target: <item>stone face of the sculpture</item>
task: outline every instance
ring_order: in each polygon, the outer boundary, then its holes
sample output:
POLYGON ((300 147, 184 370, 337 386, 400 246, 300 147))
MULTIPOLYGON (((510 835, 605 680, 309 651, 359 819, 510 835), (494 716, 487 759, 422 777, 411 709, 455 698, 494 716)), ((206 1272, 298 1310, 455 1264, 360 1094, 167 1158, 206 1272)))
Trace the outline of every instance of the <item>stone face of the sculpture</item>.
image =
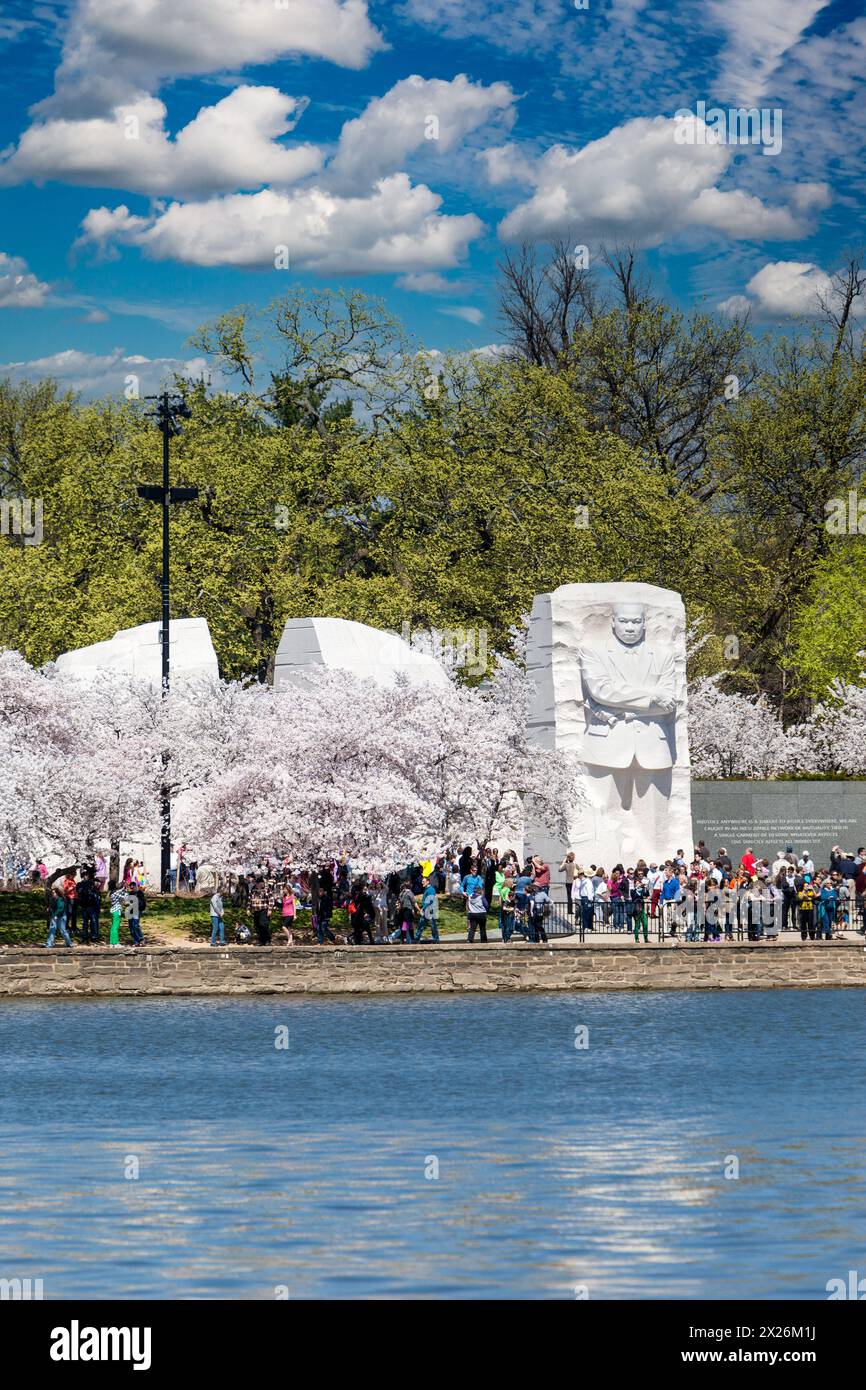
POLYGON ((275 659, 274 686, 302 681, 306 669, 319 666, 347 671, 360 678, 372 680, 381 685, 393 685, 399 672, 404 674, 411 684, 447 685, 448 677, 442 665, 432 656, 414 649, 401 636, 353 621, 331 618, 299 618, 287 620, 275 659))
MULTIPOLYGON (((57 667, 66 674, 82 677, 108 671, 136 677, 158 688, 161 683, 161 623, 153 622, 133 628, 119 631, 109 640, 67 652, 57 658, 57 667)), ((218 678, 218 664, 207 622, 204 618, 172 619, 169 629, 169 648, 172 681, 193 677, 218 678)))
POLYGON ((533 821, 531 806, 527 807, 526 847, 537 847, 547 860, 560 862, 569 848, 583 867, 593 863, 609 871, 618 862, 629 868, 641 857, 658 862, 692 846, 685 666, 685 614, 681 597, 673 591, 638 583, 568 585, 536 598, 532 612, 526 660, 536 689, 530 720, 529 735, 540 747, 573 752, 582 761, 587 804, 574 812, 566 844, 533 821))

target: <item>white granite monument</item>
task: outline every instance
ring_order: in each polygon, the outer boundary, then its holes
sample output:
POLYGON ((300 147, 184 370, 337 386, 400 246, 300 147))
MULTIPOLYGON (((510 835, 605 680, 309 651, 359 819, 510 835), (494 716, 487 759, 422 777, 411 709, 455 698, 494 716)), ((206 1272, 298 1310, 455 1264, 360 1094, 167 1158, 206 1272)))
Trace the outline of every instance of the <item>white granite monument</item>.
MULTIPOLYGON (((58 656, 56 663, 59 670, 66 674, 82 678, 104 672, 133 676, 158 688, 161 683, 161 622, 152 622, 132 628, 118 631, 111 639, 67 652, 58 656)), ((169 647, 172 681, 201 676, 216 679, 220 672, 207 621, 203 618, 171 619, 169 630, 169 647)))
POLYGON ((432 655, 417 650, 397 634, 354 621, 332 618, 292 618, 286 622, 276 655, 273 682, 276 689, 287 683, 302 681, 306 668, 319 666, 347 671, 360 678, 372 680, 381 685, 393 686, 399 673, 404 674, 411 684, 447 685, 448 677, 443 667, 432 655))
POLYGON ((531 851, 540 852, 556 871, 568 848, 574 850, 580 866, 632 866, 640 858, 658 862, 682 849, 689 855, 693 847, 686 700, 685 613, 681 595, 646 583, 569 584, 534 599, 526 660, 536 688, 529 724, 529 737, 543 749, 558 749, 576 754, 582 763, 588 804, 574 812, 566 843, 533 820, 531 803, 526 809, 526 846, 531 851))

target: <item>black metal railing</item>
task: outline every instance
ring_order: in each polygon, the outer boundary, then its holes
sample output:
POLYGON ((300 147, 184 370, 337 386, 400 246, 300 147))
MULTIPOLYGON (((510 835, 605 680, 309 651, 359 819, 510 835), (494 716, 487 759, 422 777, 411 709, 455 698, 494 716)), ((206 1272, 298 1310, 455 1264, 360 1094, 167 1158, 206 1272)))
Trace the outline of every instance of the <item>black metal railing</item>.
MULTIPOLYGON (((808 940, 828 932, 828 926, 816 907, 810 916, 802 917, 798 906, 783 911, 782 902, 750 901, 743 898, 730 910, 689 898, 679 903, 658 904, 655 913, 646 908, 646 919, 638 918, 636 940, 644 939, 712 942, 716 940, 759 940, 768 935, 801 935, 805 931, 808 940)), ((511 908, 495 910, 488 916, 488 926, 499 926, 507 940, 512 937, 534 941, 575 936, 582 942, 604 936, 635 936, 635 909, 630 903, 594 902, 588 909, 575 899, 572 913, 563 903, 547 903, 542 910, 511 908)), ((866 934, 866 898, 852 898, 829 922, 830 935, 842 929, 866 934)))
MULTIPOLYGON (((808 940, 844 929, 866 935, 866 898, 852 899, 829 919, 822 916, 817 907, 804 917, 797 906, 784 912, 780 902, 739 902, 732 911, 718 910, 696 901, 659 904, 655 912, 646 911, 646 932, 641 918, 638 922, 637 939, 702 941, 725 940, 758 940, 770 934, 806 934, 808 940)), ((577 935, 581 941, 605 935, 635 935, 635 912, 630 904, 595 902, 588 911, 576 901, 572 915, 560 904, 551 905, 549 935, 560 936, 577 935)))

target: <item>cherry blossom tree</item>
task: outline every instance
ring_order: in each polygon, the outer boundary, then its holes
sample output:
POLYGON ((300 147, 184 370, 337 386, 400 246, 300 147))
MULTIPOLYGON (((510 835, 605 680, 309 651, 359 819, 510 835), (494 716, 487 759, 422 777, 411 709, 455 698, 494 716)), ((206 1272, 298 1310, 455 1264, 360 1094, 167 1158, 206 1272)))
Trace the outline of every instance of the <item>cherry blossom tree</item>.
POLYGON ((175 703, 172 767, 177 759, 183 787, 175 817, 189 843, 215 862, 237 862, 270 851, 288 855, 295 863, 313 862, 343 850, 373 867, 382 868, 420 852, 435 853, 451 842, 522 839, 522 798, 531 794, 552 826, 559 826, 580 791, 580 771, 563 755, 538 752, 525 738, 529 685, 519 662, 501 659, 484 688, 467 688, 451 678, 447 685, 413 685, 401 677, 389 688, 333 670, 312 671, 297 687, 226 686, 198 692, 199 700, 175 703))
POLYGON ((223 714, 188 708, 189 729, 209 730, 209 740, 186 765, 196 771, 176 810, 188 842, 216 863, 248 862, 266 852, 285 854, 296 864, 313 864, 344 850, 373 869, 409 852, 414 838, 432 814, 413 783, 412 765, 423 753, 400 714, 401 689, 386 689, 335 670, 311 673, 302 686, 273 689, 262 686, 220 690, 215 696, 223 714), (223 753, 217 729, 228 705, 234 719, 223 753))
POLYGON ((801 735, 787 733, 778 716, 764 696, 752 697, 737 693, 725 693, 718 688, 721 675, 700 678, 689 690, 688 718, 692 776, 698 778, 764 778, 800 769, 807 747, 801 735))
POLYGON ((694 681, 689 692, 689 731, 693 777, 771 778, 786 773, 860 776, 866 774, 866 685, 835 684, 806 720, 786 728, 766 698, 724 692, 719 689, 720 675, 694 681))
POLYGON ((36 671, 17 653, 4 651, 0 653, 0 760, 5 771, 0 783, 0 830, 5 865, 49 853, 74 863, 90 857, 94 844, 121 838, 131 825, 146 831, 153 824, 156 757, 153 720, 145 719, 146 693, 135 682, 106 674, 86 682, 58 673, 54 667, 36 671))
POLYGON ((525 798, 532 798, 537 815, 554 830, 565 831, 569 811, 586 801, 582 773, 577 762, 563 753, 543 752, 530 743, 526 734, 532 686, 520 659, 498 658, 489 680, 480 688, 461 687, 452 681, 443 700, 437 688, 426 697, 433 706, 424 765, 418 772, 430 779, 426 796, 438 809, 433 837, 441 844, 466 841, 503 846, 523 838, 523 809, 525 798))
POLYGON ((789 733, 803 746, 803 767, 808 770, 829 774, 860 776, 866 775, 866 685, 856 686, 839 682, 832 687, 826 700, 817 705, 808 721, 793 728, 789 733))

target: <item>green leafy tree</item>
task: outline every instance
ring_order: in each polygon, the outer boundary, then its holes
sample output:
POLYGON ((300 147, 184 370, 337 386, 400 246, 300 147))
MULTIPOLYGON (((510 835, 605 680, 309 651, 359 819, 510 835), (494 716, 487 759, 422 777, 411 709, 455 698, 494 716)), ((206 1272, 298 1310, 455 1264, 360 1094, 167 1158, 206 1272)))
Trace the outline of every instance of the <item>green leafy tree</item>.
POLYGON ((828 509, 858 483, 866 456, 866 348, 855 319, 866 285, 856 256, 836 279, 833 294, 824 307, 824 321, 806 333, 798 332, 774 342, 753 389, 733 403, 719 441, 718 468, 723 479, 725 504, 735 524, 740 546, 747 553, 760 554, 773 582, 765 604, 754 604, 744 643, 761 685, 784 706, 792 699, 791 715, 798 713, 797 701, 808 694, 814 678, 801 682, 796 675, 797 654, 804 650, 802 623, 807 612, 818 618, 815 588, 818 574, 829 576, 836 568, 830 552, 839 544, 828 524, 828 509))
POLYGON ((688 493, 706 502, 715 494, 720 479, 713 465, 714 442, 726 402, 734 392, 746 391, 754 378, 753 346, 745 317, 737 316, 725 321, 699 310, 687 316, 666 303, 654 291, 633 250, 602 251, 597 259, 606 274, 577 267, 572 241, 554 243, 546 252, 525 246, 501 262, 500 311, 514 351, 527 362, 566 374, 591 425, 628 441, 688 493))

